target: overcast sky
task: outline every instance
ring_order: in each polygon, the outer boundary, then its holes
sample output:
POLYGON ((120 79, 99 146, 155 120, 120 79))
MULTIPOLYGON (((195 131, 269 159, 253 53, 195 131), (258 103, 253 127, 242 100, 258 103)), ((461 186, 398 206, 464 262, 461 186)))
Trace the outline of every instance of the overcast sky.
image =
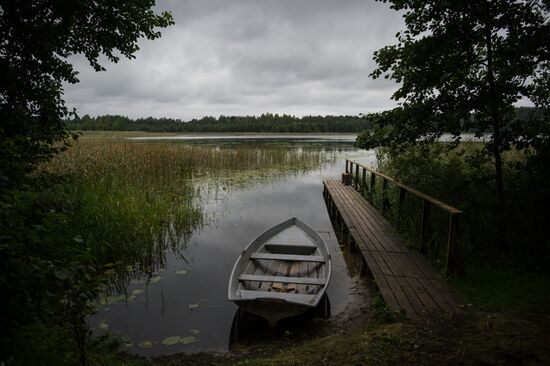
POLYGON ((257 115, 265 112, 297 115, 356 114, 387 109, 395 105, 389 98, 396 87, 394 83, 386 80, 372 80, 368 76, 374 67, 373 51, 394 42, 395 33, 404 27, 402 18, 386 4, 367 0, 157 0, 157 10, 171 10, 176 24, 162 31, 162 37, 154 41, 140 40, 140 50, 133 60, 121 59, 118 64, 104 63, 107 72, 96 73, 80 56, 73 59, 80 78, 80 84, 65 86, 66 103, 71 107, 76 107, 80 115, 120 114, 132 117, 169 117, 187 120, 208 115, 257 115))

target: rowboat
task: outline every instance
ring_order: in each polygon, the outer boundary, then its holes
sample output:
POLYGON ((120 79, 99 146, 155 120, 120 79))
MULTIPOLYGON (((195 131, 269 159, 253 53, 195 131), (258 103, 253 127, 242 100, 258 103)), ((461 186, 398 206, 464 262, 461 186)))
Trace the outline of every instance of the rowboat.
POLYGON ((228 289, 228 299, 238 305, 241 309, 266 319, 270 326, 274 327, 280 319, 286 318, 297 315, 317 306, 325 294, 331 275, 331 258, 327 245, 318 233, 308 225, 294 217, 267 230, 254 239, 250 243, 242 252, 236 261, 230 277, 228 289))

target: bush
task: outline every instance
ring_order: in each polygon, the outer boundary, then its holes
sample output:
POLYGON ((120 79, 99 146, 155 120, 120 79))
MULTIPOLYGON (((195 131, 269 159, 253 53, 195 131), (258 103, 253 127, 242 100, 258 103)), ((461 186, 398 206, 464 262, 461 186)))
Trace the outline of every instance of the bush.
MULTIPOLYGON (((382 149, 378 152, 380 170, 402 182, 452 205, 464 211, 460 224, 460 244, 462 252, 470 262, 479 257, 495 259, 513 256, 519 259, 515 262, 531 268, 540 268, 549 258, 550 248, 545 230, 547 224, 546 211, 550 201, 549 173, 550 161, 547 155, 541 152, 511 150, 504 154, 504 177, 506 200, 506 230, 507 244, 500 241, 497 229, 497 203, 494 176, 494 165, 483 144, 475 142, 464 142, 457 147, 444 143, 424 144, 402 150, 382 149)), ((446 224, 447 216, 437 217, 436 210, 432 210, 433 220, 439 224, 434 226, 433 240, 446 245, 447 228, 446 224)))

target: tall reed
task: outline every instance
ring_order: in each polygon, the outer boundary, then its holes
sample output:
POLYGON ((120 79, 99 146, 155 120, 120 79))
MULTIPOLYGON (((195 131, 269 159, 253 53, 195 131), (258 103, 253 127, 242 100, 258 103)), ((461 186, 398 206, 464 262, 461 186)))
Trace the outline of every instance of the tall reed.
POLYGON ((121 139, 95 138, 76 141, 70 148, 47 164, 44 169, 50 173, 63 174, 71 177, 73 183, 66 188, 76 197, 82 200, 81 227, 83 234, 93 245, 95 253, 105 261, 138 262, 151 269, 163 263, 163 251, 169 246, 176 250, 186 245, 185 239, 204 219, 201 205, 205 194, 210 194, 220 189, 279 174, 302 172, 318 166, 327 159, 327 154, 299 149, 287 149, 242 145, 219 148, 210 146, 190 145, 180 143, 136 142, 121 139), (204 189, 204 182, 210 182, 208 189, 204 189))

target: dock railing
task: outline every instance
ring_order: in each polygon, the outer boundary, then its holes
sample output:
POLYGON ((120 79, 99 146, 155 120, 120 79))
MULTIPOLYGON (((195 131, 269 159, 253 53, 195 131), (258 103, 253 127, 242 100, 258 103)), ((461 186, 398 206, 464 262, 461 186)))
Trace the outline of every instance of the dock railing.
POLYGON ((462 211, 422 192, 403 184, 384 174, 376 171, 371 168, 352 160, 346 159, 346 173, 350 174, 352 178, 352 186, 366 198, 373 200, 375 193, 377 178, 382 180, 381 185, 381 211, 384 216, 391 208, 388 193, 389 184, 394 185, 399 191, 399 196, 397 201, 396 216, 396 224, 399 225, 403 218, 403 208, 407 195, 412 195, 417 197, 422 200, 419 243, 421 252, 427 252, 427 244, 430 239, 431 227, 431 215, 432 207, 435 207, 448 213, 449 217, 448 226, 448 234, 446 256, 446 271, 450 274, 462 275, 464 272, 464 268, 458 248, 457 238, 459 219, 462 211))

